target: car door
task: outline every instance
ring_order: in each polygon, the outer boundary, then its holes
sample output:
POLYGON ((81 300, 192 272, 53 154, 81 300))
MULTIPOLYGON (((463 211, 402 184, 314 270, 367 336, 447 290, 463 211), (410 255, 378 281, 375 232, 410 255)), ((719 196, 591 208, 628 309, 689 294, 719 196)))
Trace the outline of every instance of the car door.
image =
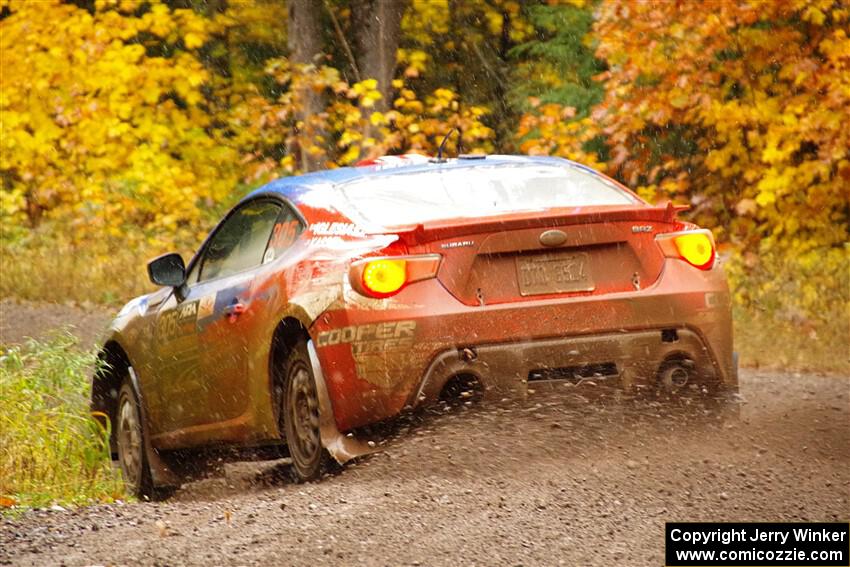
MULTIPOLYGON (((167 368, 165 379, 160 381, 161 402, 168 408, 165 412, 166 432, 219 423, 235 417, 232 408, 246 395, 245 372, 247 361, 246 329, 250 327, 252 317, 250 292, 255 269, 261 265, 272 231, 280 212, 280 203, 271 200, 257 199, 248 202, 233 210, 207 241, 201 253, 190 268, 185 299, 170 298, 161 313, 157 331, 162 335, 160 356, 167 368)), ((209 427, 212 438, 215 427, 209 427)))
POLYGON ((197 396, 202 390, 203 385, 200 376, 198 343, 195 326, 197 300, 190 295, 180 302, 175 293, 171 292, 158 307, 155 316, 153 345, 155 353, 147 374, 142 372, 143 389, 148 400, 148 413, 152 430, 155 435, 172 431, 178 427, 180 418, 184 411, 183 405, 197 396))
MULTIPOLYGON (((266 329, 276 316, 274 290, 279 290, 277 272, 280 265, 279 261, 304 229, 301 221, 289 207, 284 204, 281 208, 262 255, 261 266, 251 270, 251 289, 240 288, 237 293, 219 294, 216 303, 215 314, 207 319, 199 318, 201 359, 201 365, 210 384, 210 392, 216 392, 216 398, 210 401, 222 423, 221 440, 237 435, 250 408, 252 378, 260 379, 267 385, 267 362, 251 364, 251 356, 262 350, 262 346, 268 346, 272 335, 266 329), (235 300, 240 313, 218 314, 227 309, 227 305, 233 305, 235 300)), ((241 281, 240 286, 246 285, 248 281, 241 281)))

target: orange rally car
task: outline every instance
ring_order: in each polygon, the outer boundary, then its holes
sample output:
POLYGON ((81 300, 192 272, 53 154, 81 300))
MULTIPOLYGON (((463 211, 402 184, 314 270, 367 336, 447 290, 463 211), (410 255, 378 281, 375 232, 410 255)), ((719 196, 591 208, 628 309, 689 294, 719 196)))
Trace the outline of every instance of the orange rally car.
POLYGON ((93 380, 92 406, 113 423, 113 449, 131 490, 143 497, 180 482, 170 456, 187 449, 214 446, 287 447, 297 479, 317 479, 334 460, 341 463, 365 450, 348 432, 439 397, 447 388, 474 383, 487 393, 524 395, 529 383, 591 379, 613 382, 626 389, 699 387, 736 389, 737 371, 733 353, 729 290, 709 231, 677 219, 678 206, 651 206, 623 186, 587 167, 558 158, 476 155, 447 160, 408 155, 376 159, 363 165, 275 180, 247 196, 215 228, 186 267, 178 254, 166 254, 148 264, 150 279, 162 289, 129 302, 114 319, 100 355, 104 363, 93 380))

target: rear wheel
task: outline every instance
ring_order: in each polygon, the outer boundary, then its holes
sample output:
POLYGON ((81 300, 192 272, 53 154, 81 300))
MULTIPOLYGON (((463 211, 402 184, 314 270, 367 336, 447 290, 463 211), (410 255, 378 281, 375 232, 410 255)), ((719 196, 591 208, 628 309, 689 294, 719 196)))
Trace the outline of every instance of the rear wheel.
POLYGON ((300 340, 292 349, 287 357, 282 374, 284 378, 282 407, 280 414, 282 416, 285 436, 292 462, 292 468, 294 479, 301 482, 317 479, 329 470, 331 464, 329 455, 321 443, 319 420, 319 404, 315 381, 305 341, 300 340))
POLYGON ((145 451, 144 430, 139 403, 137 397, 129 379, 125 379, 120 390, 116 415, 116 433, 118 460, 122 473, 127 491, 139 498, 151 498, 155 495, 150 468, 145 451))

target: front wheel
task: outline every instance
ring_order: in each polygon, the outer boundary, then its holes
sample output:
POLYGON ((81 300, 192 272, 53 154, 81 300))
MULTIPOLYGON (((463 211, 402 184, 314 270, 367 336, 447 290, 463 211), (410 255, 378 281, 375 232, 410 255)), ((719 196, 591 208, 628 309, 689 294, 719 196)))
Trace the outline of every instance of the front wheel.
POLYGON ((284 380, 284 392, 280 414, 283 419, 283 428, 292 463, 292 469, 295 480, 302 482, 316 480, 329 470, 331 465, 330 455, 321 444, 319 403, 315 380, 310 362, 306 344, 302 339, 293 348, 286 360, 282 373, 284 380))
POLYGON ((129 379, 125 379, 120 389, 116 417, 116 432, 118 459, 127 491, 141 499, 154 497, 154 489, 151 473, 145 450, 144 435, 144 429, 138 399, 129 379))

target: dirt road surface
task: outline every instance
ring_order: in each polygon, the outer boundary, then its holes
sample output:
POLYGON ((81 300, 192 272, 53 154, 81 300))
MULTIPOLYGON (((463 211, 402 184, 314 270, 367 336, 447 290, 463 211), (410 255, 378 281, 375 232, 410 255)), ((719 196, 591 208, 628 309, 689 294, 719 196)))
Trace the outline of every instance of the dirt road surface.
POLYGON ((4 298, 0 298, 0 345, 22 344, 31 338, 42 340, 47 339, 53 333, 67 331, 73 333, 79 340, 80 346, 87 349, 94 346, 118 309, 106 309, 95 305, 84 306, 52 304, 4 298))
POLYGON ((19 565, 526 565, 663 565, 665 521, 847 521, 850 517, 850 377, 752 371, 742 371, 739 413, 713 404, 625 400, 612 395, 596 395, 594 386, 565 387, 553 392, 536 392, 520 403, 440 406, 397 420, 382 450, 317 483, 297 485, 286 480, 285 462, 239 463, 226 466, 222 475, 188 484, 167 502, 112 504, 72 510, 33 510, 16 519, 0 519, 0 564, 19 565))

